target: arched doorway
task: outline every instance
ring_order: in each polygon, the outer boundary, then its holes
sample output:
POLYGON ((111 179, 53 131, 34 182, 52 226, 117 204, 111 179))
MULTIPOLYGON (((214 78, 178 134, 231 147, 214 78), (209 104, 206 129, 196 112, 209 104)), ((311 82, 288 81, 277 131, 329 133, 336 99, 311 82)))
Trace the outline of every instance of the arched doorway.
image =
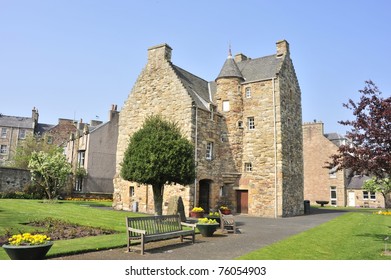
POLYGON ((210 201, 210 192, 211 180, 200 180, 199 185, 199 202, 198 200, 199 207, 201 207, 206 211, 204 212, 209 212, 210 206, 209 199, 210 201))

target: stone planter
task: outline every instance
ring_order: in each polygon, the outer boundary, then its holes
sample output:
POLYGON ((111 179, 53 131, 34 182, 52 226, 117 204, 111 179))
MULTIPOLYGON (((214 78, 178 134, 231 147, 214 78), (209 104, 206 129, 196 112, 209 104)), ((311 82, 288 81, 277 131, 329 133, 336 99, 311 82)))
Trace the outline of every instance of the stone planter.
POLYGON ((18 246, 5 244, 1 247, 6 251, 11 260, 43 260, 50 249, 52 247, 53 243, 52 241, 46 242, 48 243, 37 245, 20 245, 18 246))
POLYGON ((190 215, 190 217, 195 218, 203 218, 204 216, 204 212, 192 212, 191 210, 190 215))
POLYGON ((197 228, 200 232, 203 237, 209 237, 213 236, 214 232, 216 231, 219 226, 219 224, 197 224, 197 228))

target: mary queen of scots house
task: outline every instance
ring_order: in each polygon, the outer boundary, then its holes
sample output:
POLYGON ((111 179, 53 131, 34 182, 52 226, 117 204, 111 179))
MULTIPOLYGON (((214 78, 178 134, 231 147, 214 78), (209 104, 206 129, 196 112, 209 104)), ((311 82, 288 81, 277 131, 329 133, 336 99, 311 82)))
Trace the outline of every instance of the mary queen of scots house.
POLYGON ((141 127, 147 115, 158 114, 179 124, 184 135, 195 144, 196 178, 193 184, 184 186, 176 184, 165 187, 163 203, 163 213, 171 212, 180 197, 184 203, 186 215, 195 206, 201 206, 207 211, 217 206, 217 202, 223 198, 228 202, 234 212, 267 217, 281 217, 303 214, 303 159, 301 94, 299 85, 290 56, 288 41, 283 40, 276 43, 277 49, 276 54, 252 59, 240 53, 233 58, 230 53, 214 82, 209 82, 173 64, 171 60, 171 47, 165 44, 149 48, 147 63, 139 76, 120 113, 113 201, 114 209, 133 210, 138 206, 138 211, 153 213, 153 195, 151 187, 123 180, 120 176, 121 163, 131 135, 141 127))

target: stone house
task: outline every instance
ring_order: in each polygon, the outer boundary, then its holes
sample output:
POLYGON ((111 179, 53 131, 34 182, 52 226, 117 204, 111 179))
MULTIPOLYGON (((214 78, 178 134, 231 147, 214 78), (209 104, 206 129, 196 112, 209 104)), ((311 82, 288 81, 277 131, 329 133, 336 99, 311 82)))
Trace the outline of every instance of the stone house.
POLYGON ((201 206, 207 211, 216 207, 223 199, 233 212, 268 217, 281 217, 299 215, 303 213, 303 159, 301 93, 290 54, 288 41, 283 40, 276 43, 277 49, 276 54, 252 59, 240 53, 234 57, 230 53, 219 73, 214 81, 209 82, 173 64, 171 60, 172 48, 166 44, 155 46, 148 49, 148 60, 133 87, 120 113, 119 120, 119 129, 114 182, 113 208, 153 213, 153 196, 151 187, 123 180, 120 176, 121 164, 130 136, 141 127, 147 115, 158 114, 179 124, 183 134, 195 145, 196 178, 193 184, 182 186, 177 184, 166 186, 163 201, 163 214, 173 210, 177 200, 182 199, 186 214, 195 206, 201 206))
POLYGON ((329 201, 328 205, 341 206, 346 206, 346 188, 348 184, 348 177, 345 170, 336 171, 325 168, 326 162, 330 161, 330 156, 336 153, 339 145, 346 143, 346 139, 341 135, 334 133, 324 134, 324 123, 317 121, 303 124, 303 143, 304 165, 304 199, 309 200, 311 204, 316 204, 316 201, 329 201))
POLYGON ((15 153, 17 146, 29 135, 35 134, 39 132, 39 127, 38 122, 39 114, 37 109, 33 107, 31 117, 8 116, 0 114, 0 165, 6 165, 11 162, 15 153))
POLYGON ((104 195, 108 195, 111 197, 114 190, 113 185, 113 179, 115 172, 115 161, 117 144, 118 130, 118 119, 119 113, 116 105, 112 105, 109 115, 109 120, 104 123, 100 121, 93 120, 90 124, 83 123, 82 120, 76 124, 77 128, 76 133, 68 135, 69 141, 66 143, 65 152, 67 159, 71 164, 74 172, 79 168, 83 168, 86 172, 85 176, 81 176, 74 181, 73 194, 104 195))

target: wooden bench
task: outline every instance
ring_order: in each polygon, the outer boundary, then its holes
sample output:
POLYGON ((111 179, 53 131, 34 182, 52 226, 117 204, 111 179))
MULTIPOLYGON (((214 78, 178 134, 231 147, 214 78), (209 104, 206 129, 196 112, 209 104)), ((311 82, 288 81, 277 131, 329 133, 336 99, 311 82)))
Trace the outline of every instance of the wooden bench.
POLYGON ((233 232, 235 235, 236 231, 236 222, 233 215, 226 215, 222 214, 220 210, 219 209, 220 219, 220 224, 221 230, 226 230, 229 232, 233 232))
POLYGON ((142 256, 144 254, 145 244, 148 242, 174 238, 176 237, 180 237, 180 241, 183 242, 183 237, 187 236, 191 236, 192 241, 193 245, 195 241, 195 229, 196 225, 182 222, 179 214, 177 215, 166 215, 142 217, 126 217, 127 237, 127 249, 129 253, 132 241, 140 241, 141 243, 139 247, 142 256), (184 225, 193 228, 191 229, 183 229, 184 225))

